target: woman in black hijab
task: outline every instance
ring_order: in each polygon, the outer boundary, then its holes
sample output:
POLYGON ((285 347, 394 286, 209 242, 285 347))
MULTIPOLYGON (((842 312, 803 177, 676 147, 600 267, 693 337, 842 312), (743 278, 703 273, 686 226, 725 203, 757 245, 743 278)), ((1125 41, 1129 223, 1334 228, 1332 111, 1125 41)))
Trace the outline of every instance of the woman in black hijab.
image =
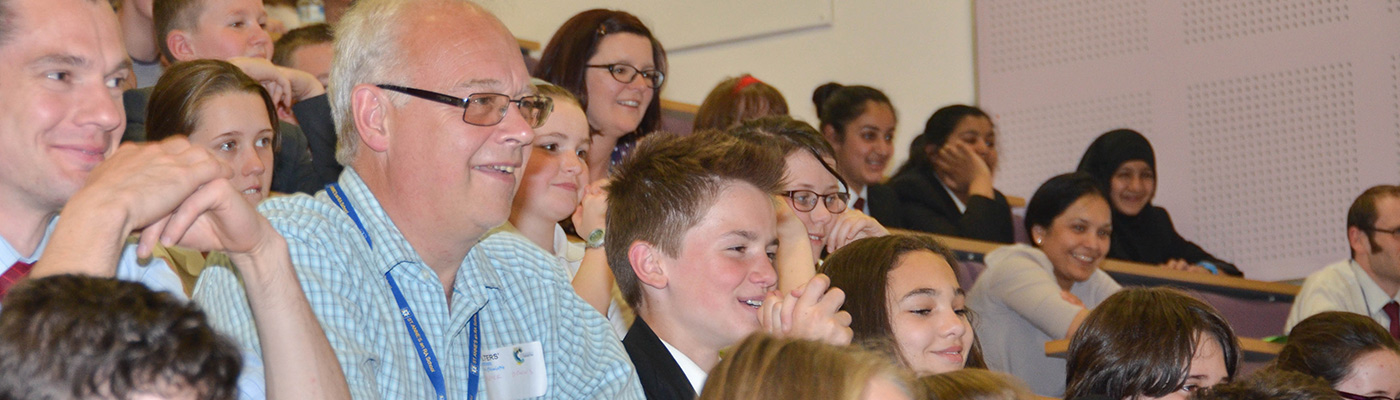
POLYGON ((1108 257, 1137 262, 1161 265, 1168 268, 1238 276, 1243 275, 1233 264, 1220 260, 1178 234, 1166 210, 1151 204, 1156 188, 1155 156, 1150 143, 1138 132, 1128 129, 1119 129, 1102 134, 1088 147, 1077 169, 1094 176, 1108 196, 1113 211, 1113 232, 1108 257))

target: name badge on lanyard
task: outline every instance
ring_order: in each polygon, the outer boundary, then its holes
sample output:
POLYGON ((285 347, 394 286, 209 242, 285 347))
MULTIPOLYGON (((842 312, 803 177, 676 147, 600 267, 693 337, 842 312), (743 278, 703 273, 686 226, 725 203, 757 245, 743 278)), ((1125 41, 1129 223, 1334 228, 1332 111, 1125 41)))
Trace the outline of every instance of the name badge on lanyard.
MULTIPOLYGON (((421 328, 411 308, 391 274, 386 271, 384 275, 394 296, 406 328, 407 333, 415 347, 415 352, 418 356, 423 369, 435 389, 437 400, 447 400, 447 393, 445 379, 426 333, 421 328)), ((470 356, 468 386, 468 399, 475 399, 479 388, 480 362, 481 355, 480 344, 479 313, 472 315, 469 323, 470 347, 470 356)), ((325 187, 329 196, 353 221, 368 245, 373 249, 373 245, 369 235, 352 205, 341 189, 338 183, 331 183, 325 187)))

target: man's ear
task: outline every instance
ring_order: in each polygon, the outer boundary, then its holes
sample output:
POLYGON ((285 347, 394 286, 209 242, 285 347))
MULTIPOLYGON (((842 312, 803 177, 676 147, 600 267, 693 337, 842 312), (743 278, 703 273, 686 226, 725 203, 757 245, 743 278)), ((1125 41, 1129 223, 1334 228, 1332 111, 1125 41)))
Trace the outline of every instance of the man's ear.
POLYGON ((650 243, 638 240, 632 243, 628 250, 628 257, 634 273, 642 284, 657 289, 663 289, 668 286, 669 280, 667 273, 667 266, 660 248, 650 243))
POLYGON ((1363 255, 1372 254, 1371 241, 1366 231, 1354 226, 1347 228, 1348 241, 1355 258, 1359 258, 1363 255))
POLYGON ((387 94, 377 87, 369 84, 359 84, 352 87, 351 100, 352 120, 362 144, 369 149, 376 152, 383 152, 388 150, 389 136, 390 132, 386 115, 392 105, 387 94))
POLYGON ((182 30, 173 30, 167 34, 165 40, 167 45, 175 59, 172 62, 186 61, 199 59, 191 43, 190 34, 182 30))

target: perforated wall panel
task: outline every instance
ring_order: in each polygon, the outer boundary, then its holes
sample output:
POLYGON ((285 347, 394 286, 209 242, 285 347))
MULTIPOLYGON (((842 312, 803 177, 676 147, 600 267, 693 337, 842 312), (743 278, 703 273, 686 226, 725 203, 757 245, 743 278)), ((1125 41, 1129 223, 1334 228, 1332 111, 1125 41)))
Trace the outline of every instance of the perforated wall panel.
POLYGON ((1023 109, 1004 110, 994 114, 1001 136, 999 142, 999 158, 1003 160, 1016 159, 1016 163, 1003 163, 997 181, 1002 188, 1012 187, 1029 189, 1030 194, 1043 180, 1038 173, 1047 171, 1068 172, 1076 168, 1080 154, 1099 133, 1118 128, 1134 126, 1141 127, 1152 125, 1152 103, 1149 92, 1137 92, 1079 101, 1056 103, 1023 109))
POLYGON ((1184 21, 1187 44, 1232 39, 1240 37, 1308 27, 1316 25, 1345 22, 1349 19, 1347 0, 1238 1, 1234 0, 1195 0, 1184 2, 1184 21))
POLYGON ((978 11, 988 13, 987 18, 1005 22, 1005 29, 991 30, 981 40, 987 43, 986 67, 1002 72, 1060 64, 1077 60, 1094 59, 1147 51, 1146 0, 1082 0, 1066 1, 1010 0, 989 2, 978 11))
POLYGON ((1339 240, 1318 240, 1299 227, 1337 227, 1351 201, 1337 194, 1357 193, 1360 187, 1353 76, 1349 62, 1274 72, 1187 85, 1188 133, 1190 137, 1190 170, 1193 181, 1195 239, 1220 247, 1219 256, 1264 263, 1331 256, 1338 246, 1339 240))
POLYGON ((994 116, 1000 138, 1001 164, 994 184, 1008 194, 1029 197, 1045 178, 1073 169, 1090 141, 1107 130, 1126 126, 1142 132, 1152 141, 1157 154, 1158 190, 1153 202, 1170 210, 1178 231, 1216 255, 1240 265, 1249 277, 1266 280, 1296 279, 1348 255, 1345 234, 1345 210, 1364 188, 1381 183, 1400 184, 1400 0, 1285 0, 1067 1, 975 0, 978 103, 994 116))
MULTIPOLYGON (((1392 92, 1391 96, 1393 104, 1392 110, 1394 110, 1394 120, 1392 125, 1394 132, 1400 132, 1400 54, 1391 56, 1391 71, 1392 83, 1391 88, 1392 92)), ((1395 148, 1396 152, 1397 167, 1397 171, 1400 171, 1400 135, 1397 135, 1395 148)), ((1391 0, 1395 3, 1400 4, 1400 0, 1391 0)))

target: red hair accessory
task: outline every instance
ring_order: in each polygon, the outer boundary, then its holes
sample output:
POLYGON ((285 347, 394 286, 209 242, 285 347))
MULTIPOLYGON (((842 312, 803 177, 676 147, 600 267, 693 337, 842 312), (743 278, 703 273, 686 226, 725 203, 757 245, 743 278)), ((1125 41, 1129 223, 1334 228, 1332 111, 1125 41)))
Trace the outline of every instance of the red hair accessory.
POLYGON ((736 85, 732 91, 732 94, 737 94, 746 87, 752 84, 757 83, 762 83, 760 80, 750 75, 744 75, 739 81, 736 85))

